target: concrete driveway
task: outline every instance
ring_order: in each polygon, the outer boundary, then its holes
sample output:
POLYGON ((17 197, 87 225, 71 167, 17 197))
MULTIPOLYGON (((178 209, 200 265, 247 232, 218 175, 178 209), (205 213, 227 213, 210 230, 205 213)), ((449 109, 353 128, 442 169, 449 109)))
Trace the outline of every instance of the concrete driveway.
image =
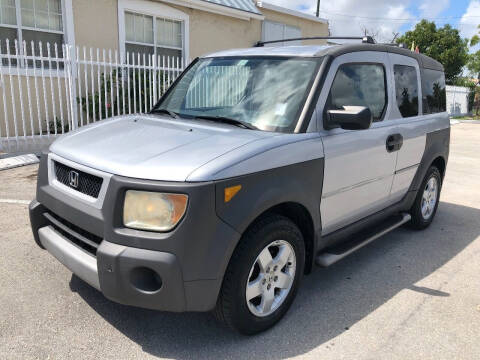
POLYGON ((36 166, 0 171, 0 359, 36 358, 81 359, 173 358, 180 359, 207 359, 230 358, 281 359, 293 357, 317 359, 480 359, 480 124, 457 124, 452 129, 451 156, 437 217, 430 228, 422 232, 401 228, 387 235, 328 269, 316 269, 313 274, 305 278, 295 303, 283 321, 270 331, 254 337, 239 336, 218 325, 209 314, 170 314, 134 308, 115 304, 74 276, 52 257, 34 244, 30 231, 26 205, 21 202, 10 203, 5 200, 31 200, 34 196, 36 166))

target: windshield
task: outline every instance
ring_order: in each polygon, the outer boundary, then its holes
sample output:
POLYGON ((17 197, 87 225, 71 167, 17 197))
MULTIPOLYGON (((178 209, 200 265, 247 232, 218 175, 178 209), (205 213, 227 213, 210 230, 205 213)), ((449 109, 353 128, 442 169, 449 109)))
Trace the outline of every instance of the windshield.
POLYGON ((294 130, 320 62, 319 58, 280 58, 250 57, 248 58, 214 58, 200 59, 189 69, 162 100, 156 106, 153 111, 173 112, 182 117, 193 118, 200 118, 205 117, 211 120, 233 120, 253 128, 267 131, 290 132, 294 130))

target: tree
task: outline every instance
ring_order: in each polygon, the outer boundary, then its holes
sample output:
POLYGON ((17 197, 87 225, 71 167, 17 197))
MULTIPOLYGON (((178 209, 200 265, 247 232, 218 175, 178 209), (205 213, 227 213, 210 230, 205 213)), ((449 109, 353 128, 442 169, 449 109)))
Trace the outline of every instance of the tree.
MULTIPOLYGON (((477 78, 480 78, 480 50, 469 55, 469 58, 467 63, 467 67, 469 71, 477 76, 477 78)), ((470 46, 472 47, 478 45, 480 42, 480 38, 479 34, 475 34, 470 40, 470 46)), ((480 29, 480 25, 476 28, 480 29)))
MULTIPOLYGON (((468 102, 469 111, 475 109, 477 110, 475 112, 478 116, 480 108, 480 90, 476 83, 469 79, 462 86, 469 86, 470 90, 468 102)), ((480 50, 470 54, 467 63, 467 67, 471 74, 480 78, 480 50)), ((480 43, 480 37, 477 32, 470 40, 470 46, 473 47, 480 43)), ((478 25, 476 29, 480 29, 480 25, 478 25)))
POLYGON ((424 19, 415 26, 414 30, 406 32, 404 35, 396 39, 397 43, 404 43, 410 48, 413 44, 419 47, 420 52, 435 59, 444 65, 445 75, 447 83, 452 84, 461 73, 463 68, 469 59, 468 49, 469 41, 461 38, 458 30, 453 28, 448 24, 438 29, 434 22, 430 22, 424 19))
POLYGON ((471 54, 470 53, 467 65, 468 70, 475 76, 480 77, 480 50, 476 52, 471 54))

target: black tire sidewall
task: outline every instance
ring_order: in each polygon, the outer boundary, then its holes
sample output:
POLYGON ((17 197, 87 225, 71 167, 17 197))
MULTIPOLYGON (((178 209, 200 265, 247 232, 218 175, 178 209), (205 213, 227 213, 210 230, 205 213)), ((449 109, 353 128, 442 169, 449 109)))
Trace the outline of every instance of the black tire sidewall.
POLYGON ((416 199, 411 211, 412 221, 413 227, 419 229, 423 229, 429 226, 432 222, 436 214, 437 209, 439 204, 442 185, 442 178, 440 172, 434 165, 428 169, 427 173, 424 178, 418 191, 416 199), (422 214, 421 207, 423 194, 427 183, 432 177, 436 177, 438 189, 437 193, 437 197, 434 209, 431 215, 428 219, 425 219, 422 214))
POLYGON ((230 300, 233 304, 228 315, 231 325, 244 334, 251 335, 266 330, 272 326, 281 319, 288 310, 294 299, 301 279, 303 275, 305 263, 305 248, 302 235, 293 222, 286 218, 278 216, 276 216, 262 222, 262 226, 257 227, 252 231, 247 233, 243 239, 245 241, 240 252, 232 265, 234 268, 225 280, 233 282, 232 293, 229 295, 234 297, 230 300), (276 240, 283 240, 288 242, 292 247, 295 253, 296 259, 296 270, 291 290, 284 301, 278 309, 270 315, 265 317, 258 317, 252 314, 248 308, 245 296, 246 286, 251 268, 254 262, 262 250, 269 244, 276 240))

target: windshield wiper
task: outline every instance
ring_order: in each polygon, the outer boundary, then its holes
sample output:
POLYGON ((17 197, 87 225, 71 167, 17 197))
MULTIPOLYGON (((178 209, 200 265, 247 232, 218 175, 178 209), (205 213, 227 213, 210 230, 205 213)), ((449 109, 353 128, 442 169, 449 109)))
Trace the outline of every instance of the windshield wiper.
POLYGON ((258 130, 258 128, 251 124, 247 122, 236 119, 231 118, 222 116, 216 116, 202 115, 200 116, 196 116, 195 119, 201 119, 214 121, 233 125, 241 127, 252 130, 258 130))
POLYGON ((166 114, 173 118, 177 119, 179 116, 178 114, 170 110, 163 108, 157 108, 159 109, 154 109, 150 112, 153 114, 166 114))

